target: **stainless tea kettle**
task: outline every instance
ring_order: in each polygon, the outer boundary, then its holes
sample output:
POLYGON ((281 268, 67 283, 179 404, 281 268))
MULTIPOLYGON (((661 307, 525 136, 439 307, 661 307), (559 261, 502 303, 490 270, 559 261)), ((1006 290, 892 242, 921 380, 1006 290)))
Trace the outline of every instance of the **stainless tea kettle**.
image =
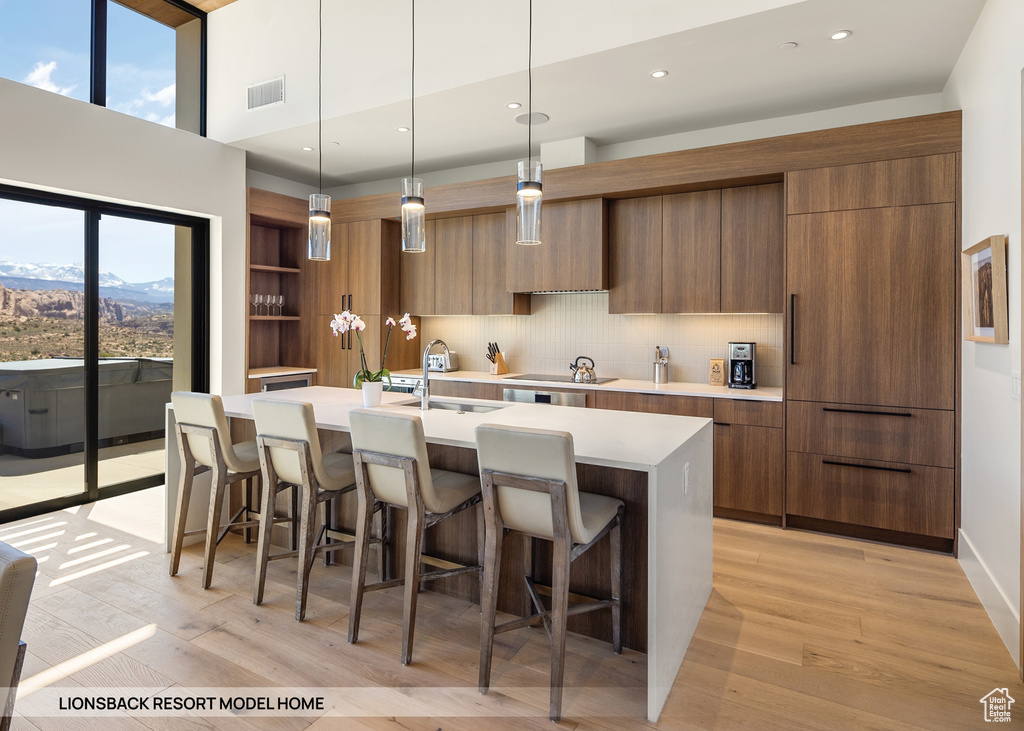
POLYGON ((585 356, 579 356, 573 364, 570 364, 570 368, 573 372, 573 382, 587 384, 592 383, 596 383, 597 379, 594 360, 589 357, 585 356), (589 361, 590 365, 580 364, 581 360, 589 361))

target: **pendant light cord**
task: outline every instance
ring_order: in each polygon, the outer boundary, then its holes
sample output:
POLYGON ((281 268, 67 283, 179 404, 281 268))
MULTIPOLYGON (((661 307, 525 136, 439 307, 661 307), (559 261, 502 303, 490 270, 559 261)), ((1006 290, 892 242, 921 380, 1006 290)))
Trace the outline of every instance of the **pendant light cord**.
POLYGON ((318 58, 318 142, 319 192, 322 196, 323 191, 322 174, 322 147, 323 143, 322 130, 322 29, 322 10, 323 0, 319 1, 319 35, 318 58))
POLYGON ((412 50, 411 57, 411 172, 410 177, 415 179, 415 137, 416 133, 415 116, 415 0, 411 0, 411 32, 412 42, 411 46, 412 50))
POLYGON ((532 16, 533 0, 529 0, 529 26, 528 49, 528 112, 529 116, 528 121, 528 164, 532 159, 532 16))

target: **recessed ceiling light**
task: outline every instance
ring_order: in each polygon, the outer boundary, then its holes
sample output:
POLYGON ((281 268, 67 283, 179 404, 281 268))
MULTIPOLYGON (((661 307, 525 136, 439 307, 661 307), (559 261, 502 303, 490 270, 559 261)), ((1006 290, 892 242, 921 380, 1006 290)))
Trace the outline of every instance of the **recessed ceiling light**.
POLYGON ((313 151, 314 149, 313 147, 307 146, 303 146, 301 149, 304 151, 313 151))
POLYGON ((399 132, 404 133, 411 131, 409 127, 401 126, 397 128, 398 133, 399 132))
POLYGON ((540 112, 533 112, 531 121, 531 115, 528 113, 522 113, 515 116, 514 121, 523 125, 528 125, 532 122, 533 125, 539 125, 549 121, 549 116, 540 112))
POLYGON ((830 39, 836 41, 845 39, 852 35, 852 31, 848 30, 839 30, 830 35, 830 39))
POLYGON ((508 109, 517 109, 521 107, 521 103, 517 102, 513 102, 506 105, 508 109))
POLYGON ((337 141, 329 141, 328 145, 329 144, 335 146, 340 146, 341 143, 337 141))
POLYGON ((650 76, 654 78, 662 78, 668 75, 669 72, 666 70, 656 70, 652 72, 651 71, 650 76))
POLYGON ((797 48, 798 44, 795 42, 788 42, 781 44, 779 48, 783 50, 791 50, 797 48))

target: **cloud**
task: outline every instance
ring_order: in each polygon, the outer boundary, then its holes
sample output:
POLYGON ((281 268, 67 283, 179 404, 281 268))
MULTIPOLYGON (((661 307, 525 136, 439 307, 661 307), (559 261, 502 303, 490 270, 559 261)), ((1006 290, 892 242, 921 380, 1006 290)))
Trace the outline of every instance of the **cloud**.
POLYGON ((75 85, 64 87, 59 86, 53 81, 51 77, 57 67, 57 61, 51 61, 48 63, 38 62, 33 69, 25 78, 22 82, 35 87, 67 96, 76 88, 75 85))
POLYGON ((175 103, 176 84, 173 83, 152 94, 147 90, 143 91, 142 95, 146 102, 156 102, 165 107, 175 103))

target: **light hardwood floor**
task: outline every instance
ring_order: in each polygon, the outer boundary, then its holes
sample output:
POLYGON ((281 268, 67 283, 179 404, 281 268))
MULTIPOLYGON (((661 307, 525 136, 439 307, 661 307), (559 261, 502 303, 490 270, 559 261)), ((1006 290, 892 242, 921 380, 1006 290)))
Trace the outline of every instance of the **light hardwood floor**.
MULTIPOLYGON (((179 687, 318 687, 361 718, 313 714, 303 717, 204 718, 196 714, 174 718, 65 716, 16 718, 15 729, 384 729, 393 730, 547 729, 548 653, 543 631, 526 629, 497 638, 492 693, 482 697, 475 691, 479 630, 478 607, 430 592, 421 593, 414 661, 408 668, 400 665, 401 604, 398 590, 370 594, 365 601, 359 644, 347 645, 349 568, 314 566, 307 622, 293 621, 295 567, 291 560, 272 562, 265 605, 251 605, 254 547, 231 535, 220 547, 212 589, 200 590, 200 545, 186 548, 179 577, 168 578, 162 543, 162 487, 84 507, 0 526, 0 538, 38 556, 41 562, 24 636, 29 648, 21 692, 40 687, 142 686, 156 693, 179 687)), ((1012 713, 1024 722, 1024 691, 1014 665, 953 557, 859 541, 715 520, 715 587, 658 728, 677 729, 924 729, 935 730, 986 728, 979 699, 996 687, 1006 687, 1021 705, 1012 713)), ((619 731, 652 727, 644 718, 645 655, 627 651, 615 657, 607 644, 572 635, 569 644, 563 727, 583 731, 619 731)))

